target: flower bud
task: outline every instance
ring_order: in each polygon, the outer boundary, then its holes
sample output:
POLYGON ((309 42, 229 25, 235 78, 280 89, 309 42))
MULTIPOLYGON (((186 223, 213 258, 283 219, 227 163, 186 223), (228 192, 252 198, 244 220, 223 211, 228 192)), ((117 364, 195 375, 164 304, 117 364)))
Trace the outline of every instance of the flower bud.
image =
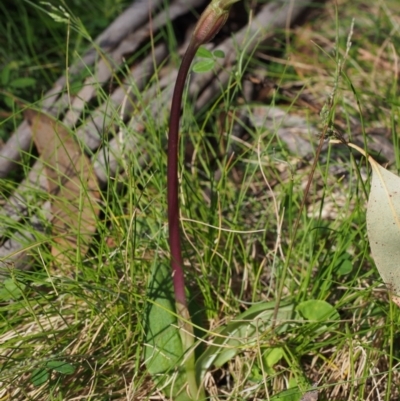
POLYGON ((198 22, 194 31, 192 40, 199 46, 211 41, 224 25, 228 17, 229 13, 229 8, 228 10, 217 7, 212 3, 211 3, 202 14, 198 22))

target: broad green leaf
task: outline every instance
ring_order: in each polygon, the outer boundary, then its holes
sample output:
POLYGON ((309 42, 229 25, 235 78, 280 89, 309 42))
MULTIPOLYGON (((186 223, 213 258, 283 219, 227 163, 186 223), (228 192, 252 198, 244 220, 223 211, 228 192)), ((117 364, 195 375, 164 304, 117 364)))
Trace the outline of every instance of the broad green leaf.
POLYGON ((372 179, 367 210, 367 231, 373 258, 380 274, 387 286, 392 290, 395 295, 400 295, 400 177, 390 172, 379 165, 371 158, 369 158, 372 168, 372 179))
POLYGON ((24 88, 29 87, 35 85, 36 81, 34 78, 26 77, 22 77, 24 78, 18 78, 10 82, 9 81, 9 85, 15 88, 24 88))
POLYGON ((47 369, 42 368, 38 368, 34 370, 31 375, 31 381, 34 386, 39 386, 45 383, 49 378, 49 373, 47 369))
POLYGON ((153 267, 152 275, 148 284, 148 300, 144 325, 146 333, 145 336, 145 352, 144 354, 146 366, 156 384, 163 389, 164 394, 175 401, 186 401, 190 400, 186 392, 187 377, 185 372, 181 365, 183 355, 183 349, 176 316, 174 295, 173 291, 172 280, 169 267, 163 264, 158 264, 153 267))
POLYGON ((300 303, 295 309, 306 319, 313 321, 317 321, 321 322, 329 320, 339 320, 339 315, 335 308, 327 302, 322 300, 308 300, 300 303))
POLYGON ((171 276, 169 268, 162 264, 154 267, 153 273, 148 288, 148 307, 146 313, 146 320, 145 324, 146 334, 146 344, 145 357, 147 368, 151 374, 165 373, 174 368, 182 356, 182 346, 180 336, 177 327, 177 323, 171 276))
POLYGON ((204 47, 202 46, 200 46, 196 53, 196 56, 199 57, 212 59, 213 57, 213 53, 204 47))
MULTIPOLYGON (((248 309, 219 330, 214 341, 198 359, 196 362, 196 373, 198 382, 201 382, 206 372, 212 365, 220 367, 225 363, 230 360, 245 347, 251 346, 257 343, 257 338, 265 332, 271 327, 274 312, 275 302, 269 302, 255 305, 248 309)), ((294 308, 292 304, 281 304, 277 314, 276 333, 283 332, 288 327, 283 322, 290 319, 292 316, 294 308)))
POLYGON ((12 278, 8 278, 2 283, 4 284, 0 284, 0 300, 3 301, 15 300, 19 299, 22 295, 22 291, 24 291, 25 287, 26 286, 22 283, 16 283, 16 281, 12 278))
POLYGON ((69 375, 74 373, 75 371, 75 367, 69 363, 68 363, 64 361, 58 361, 55 360, 47 362, 46 367, 55 371, 59 373, 69 375))
POLYGON ((207 72, 213 69, 215 62, 213 59, 205 59, 197 62, 193 65, 193 71, 196 73, 202 73, 207 72))

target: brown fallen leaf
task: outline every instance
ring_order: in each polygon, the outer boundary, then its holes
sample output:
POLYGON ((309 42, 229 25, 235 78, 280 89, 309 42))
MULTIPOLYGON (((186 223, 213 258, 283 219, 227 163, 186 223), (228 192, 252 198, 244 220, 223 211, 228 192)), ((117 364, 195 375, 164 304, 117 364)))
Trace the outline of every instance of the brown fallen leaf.
POLYGON ((45 167, 51 203, 52 219, 52 232, 53 238, 51 251, 57 262, 64 264, 72 261, 78 249, 81 256, 86 253, 92 236, 96 229, 96 221, 100 210, 98 202, 100 197, 98 183, 89 160, 71 133, 61 123, 46 115, 32 110, 26 110, 25 115, 31 128, 35 144, 45 167))

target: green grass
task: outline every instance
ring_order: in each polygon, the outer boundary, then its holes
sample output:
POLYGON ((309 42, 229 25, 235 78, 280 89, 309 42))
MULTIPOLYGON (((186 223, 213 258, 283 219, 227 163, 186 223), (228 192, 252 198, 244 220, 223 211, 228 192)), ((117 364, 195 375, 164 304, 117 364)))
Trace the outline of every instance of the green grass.
MULTIPOLYGON (((320 390, 319 400, 396 400, 399 396, 399 311, 390 301, 370 254, 365 219, 369 172, 364 160, 347 155, 320 157, 305 212, 299 213, 310 165, 291 154, 269 126, 254 128, 245 121, 246 142, 232 137, 233 122, 223 116, 247 107, 252 114, 255 106, 243 101, 241 77, 232 73, 230 84, 207 110, 194 116, 188 99, 182 125, 181 161, 185 153, 184 144, 190 140, 195 151, 182 167, 182 215, 187 284, 203 311, 202 321, 207 341, 212 341, 217 329, 254 303, 279 299, 297 306, 308 300, 326 301, 335 308, 341 320, 318 324, 299 319, 276 331, 265 330, 255 343, 243 344, 235 358, 208 374, 206 388, 215 400, 270 399, 280 391, 297 386, 306 391, 315 382, 320 390), (332 176, 328 166, 344 168, 345 178, 332 176), (236 150, 234 159, 225 154, 230 145, 236 150), (297 217, 301 223, 294 239, 293 228, 297 217), (279 356, 274 360, 271 349, 279 356)), ((67 271, 55 269, 49 247, 51 235, 33 232, 36 241, 29 248, 35 263, 30 271, 11 270, 6 290, 0 287, 0 400, 128 400, 161 398, 146 371, 143 359, 144 336, 143 319, 146 303, 146 287, 152 267, 168 262, 166 210, 166 139, 168 110, 155 120, 149 112, 145 124, 147 138, 140 133, 138 147, 149 155, 144 165, 133 150, 126 155, 126 172, 111 180, 103 191, 98 228, 89 253, 82 261, 78 256, 67 271), (39 385, 37 375, 48 375, 48 379, 39 385)), ((391 134, 395 156, 392 171, 400 170, 400 159, 396 126, 399 116, 398 87, 394 58, 398 53, 398 6, 395 0, 370 5, 358 0, 352 5, 341 1, 337 18, 334 5, 330 1, 320 16, 294 29, 281 55, 281 62, 261 63, 259 59, 250 62, 250 70, 261 68, 278 87, 257 103, 279 106, 305 119, 320 130, 323 124, 319 112, 337 84, 331 115, 345 137, 353 137, 356 126, 367 138, 371 128, 386 127, 391 134), (356 17, 351 49, 340 80, 335 84, 337 61, 346 52, 346 42, 352 18, 356 17), (339 56, 333 51, 337 35, 339 56)), ((29 3, 21 2, 12 8, 0 4, 6 23, 1 24, 1 67, 12 65, 4 90, 30 103, 36 103, 64 69, 67 53, 72 57, 83 52, 87 44, 82 33, 72 32, 67 46, 66 28, 29 3), (12 88, 12 79, 33 76, 32 87, 12 88)), ((85 13, 86 4, 77 0, 68 4, 72 15, 78 15, 93 38, 127 3, 102 0, 92 13, 85 13)), ((6 138, 21 119, 19 105, 2 97, 1 108, 7 119, 0 127, 1 137, 6 138)), ((168 39, 170 53, 177 53, 170 29, 155 40, 168 39)), ((3 198, 15 183, 0 183, 3 198)), ((11 231, 22 228, 20 224, 4 221, 11 231)), ((38 210, 37 201, 31 200, 28 213, 38 210)), ((136 111, 145 103, 141 97, 143 90, 134 106, 136 111)), ((119 111, 115 110, 115 121, 122 129, 127 124, 117 119, 119 111)), ((46 196, 32 187, 33 199, 46 196)), ((99 92, 99 102, 107 99, 108 91, 99 92)), ((314 148, 319 137, 310 136, 314 148)), ((258 51, 269 55, 269 47, 258 51)), ((30 164, 36 155, 25 158, 30 164)), ((30 169, 24 162, 21 171, 30 169)), ((123 70, 115 78, 124 78, 123 70)))
POLYGON ((45 92, 51 88, 58 77, 65 71, 66 63, 76 60, 77 56, 82 54, 87 46, 86 31, 94 38, 103 31, 114 18, 126 7, 129 2, 124 0, 113 1, 105 0, 88 6, 86 2, 79 0, 68 1, 68 5, 63 2, 50 2, 46 3, 23 1, 16 2, 7 0, 0 4, 1 21, 0 34, 0 61, 1 65, 0 86, 0 107, 2 111, 1 119, 8 119, 0 128, 0 137, 4 141, 21 120, 16 103, 16 98, 29 102, 39 101, 45 92), (76 25, 68 26, 60 23, 49 17, 46 11, 52 11, 58 14, 62 14, 60 7, 77 18, 82 29, 75 29, 76 25), (56 10, 51 9, 50 4, 53 4, 56 10))

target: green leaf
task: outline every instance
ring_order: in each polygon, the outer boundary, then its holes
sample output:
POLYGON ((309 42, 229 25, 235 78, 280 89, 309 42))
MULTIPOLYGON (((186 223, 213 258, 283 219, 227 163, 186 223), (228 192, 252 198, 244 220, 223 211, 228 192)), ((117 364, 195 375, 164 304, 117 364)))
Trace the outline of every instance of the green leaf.
MULTIPOLYGON (((218 335, 212 343, 196 362, 196 369, 197 381, 201 382, 206 372, 212 365, 220 367, 235 356, 242 348, 255 345, 260 334, 270 329, 274 313, 275 303, 273 302, 258 304, 253 306, 243 313, 238 316, 218 331, 218 335)), ((284 322, 292 317, 294 308, 292 304, 282 303, 278 311, 275 332, 280 333, 286 330, 288 326, 284 322)))
POLYGON ((47 369, 42 368, 38 368, 34 370, 31 375, 31 381, 34 386, 39 386, 45 383, 49 378, 49 373, 47 370, 47 369))
POLYGON ((152 374, 164 373, 171 369, 173 369, 182 357, 182 346, 179 332, 177 328, 177 322, 171 277, 169 272, 169 268, 161 264, 154 268, 148 288, 148 307, 146 313, 146 320, 145 324, 146 334, 146 342, 145 357, 148 370, 152 374))
POLYGON ((335 308, 331 305, 325 301, 321 300, 308 300, 300 303, 295 309, 306 319, 312 321, 316 321, 320 322, 328 320, 339 320, 339 315, 335 308))
POLYGON ((15 300, 19 299, 22 295, 22 293, 26 286, 23 283, 17 282, 12 278, 8 278, 2 283, 4 284, 0 284, 0 300, 4 301, 15 300))
POLYGON ((277 348, 272 348, 267 350, 263 355, 263 359, 266 365, 271 368, 275 366, 282 358, 284 354, 283 348, 279 347, 275 347, 277 348))
POLYGON ((75 371, 75 367, 69 363, 68 363, 64 361, 58 361, 55 360, 47 362, 46 367, 55 371, 62 374, 69 375, 74 373, 75 371))
POLYGON ((348 259, 343 259, 339 265, 336 271, 337 274, 341 276, 349 274, 352 271, 353 267, 352 262, 348 259))
POLYGON ((181 365, 183 354, 183 349, 176 316, 174 295, 171 275, 169 267, 162 264, 153 266, 152 274, 147 289, 148 299, 144 322, 145 332, 145 350, 144 354, 146 366, 157 386, 162 387, 164 394, 175 401, 189 401, 190 399, 186 393, 187 375, 181 365))
POLYGON ((4 99, 5 104, 11 109, 13 109, 14 105, 14 101, 13 97, 9 96, 5 96, 4 99))
POLYGON ((7 86, 8 82, 9 82, 10 72, 10 65, 6 65, 1 72, 0 77, 0 81, 2 85, 3 86, 7 86))
POLYGON ((269 348, 265 351, 263 352, 262 356, 263 368, 266 373, 270 375, 272 375, 275 373, 274 366, 281 360, 284 355, 284 351, 283 348, 279 347, 274 347, 276 348, 269 348))
POLYGON ((196 56, 199 57, 211 59, 213 58, 213 53, 204 47, 202 46, 200 46, 196 53, 196 56))
POLYGON ((193 66, 193 71, 196 73, 202 73, 207 72, 213 69, 215 64, 215 61, 212 59, 206 59, 196 62, 193 66))
POLYGON ((18 78, 10 82, 9 85, 15 88, 24 88, 32 86, 36 84, 36 79, 28 77, 23 77, 25 78, 18 78))
POLYGON ((225 54, 222 50, 218 50, 218 49, 214 51, 212 52, 214 53, 212 53, 214 57, 219 58, 225 58, 225 54))
POLYGON ((250 372, 248 376, 248 380, 257 383, 259 383, 264 381, 264 373, 260 367, 255 363, 251 366, 250 371, 250 372))

